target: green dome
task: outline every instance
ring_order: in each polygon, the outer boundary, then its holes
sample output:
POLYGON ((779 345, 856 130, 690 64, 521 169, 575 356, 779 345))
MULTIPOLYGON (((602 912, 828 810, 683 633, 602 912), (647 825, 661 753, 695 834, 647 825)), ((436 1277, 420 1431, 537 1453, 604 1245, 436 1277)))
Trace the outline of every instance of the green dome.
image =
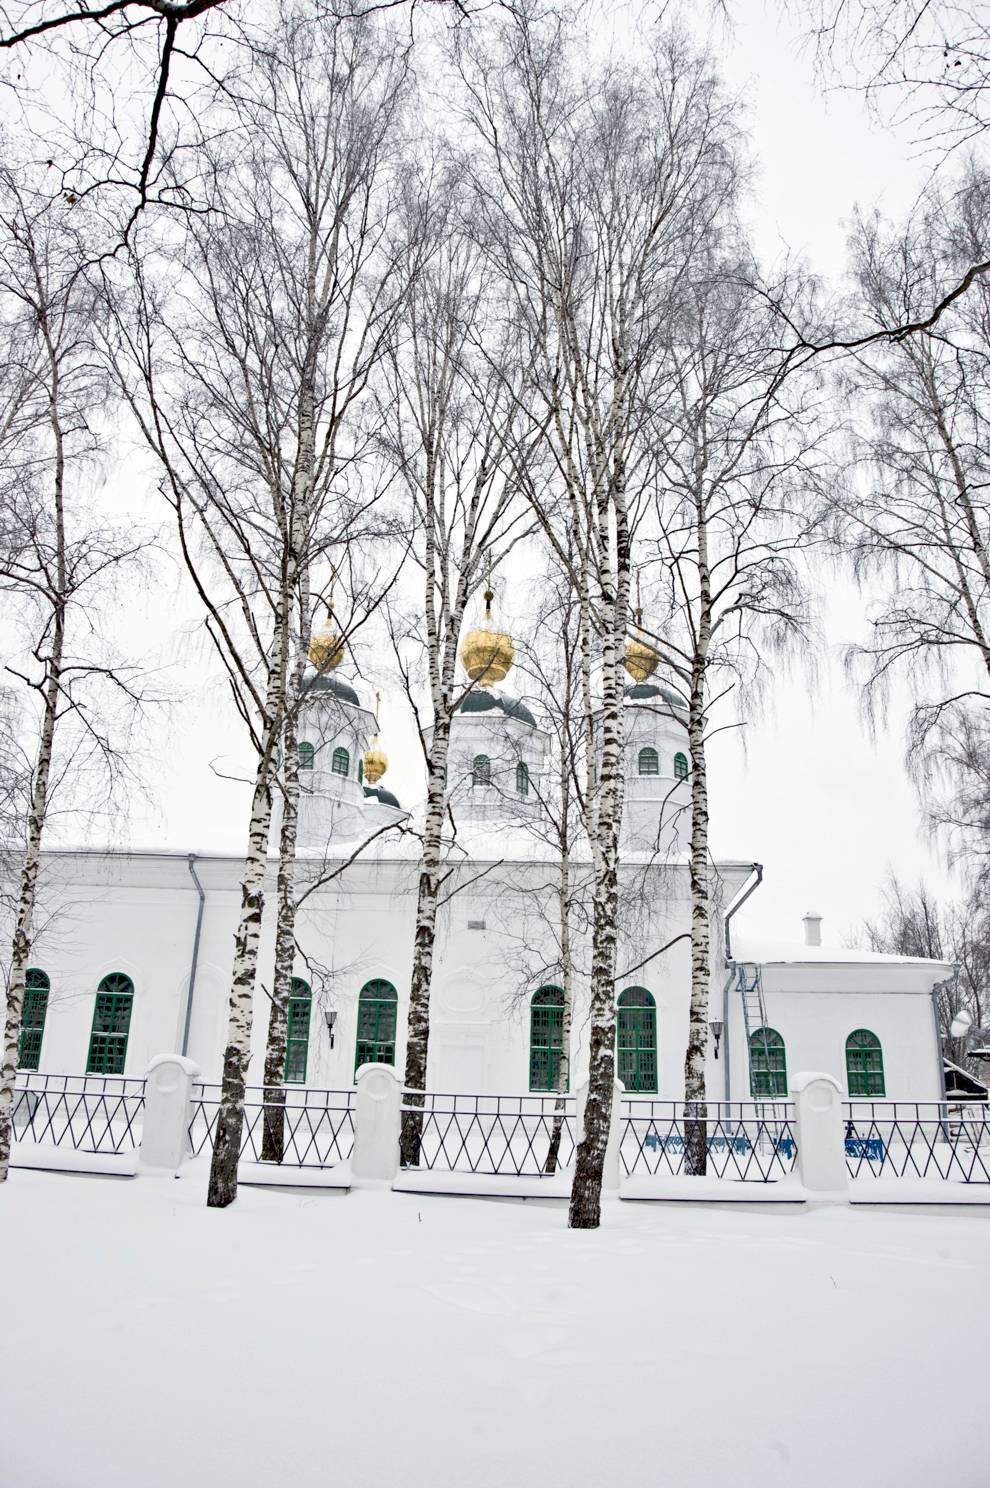
POLYGON ((632 701, 659 700, 671 707, 685 712, 688 705, 682 696, 669 687, 656 684, 651 682, 633 684, 625 688, 625 696, 632 701))
POLYGON ((497 695, 480 688, 475 688, 465 696, 459 707, 461 713, 478 713, 499 710, 506 716, 513 718, 530 726, 536 727, 536 720, 526 705, 518 699, 497 695))
POLYGON ((307 690, 313 693, 328 693, 347 703, 360 706, 358 695, 352 685, 344 679, 339 677, 334 673, 315 676, 310 683, 307 690))
POLYGON ((374 798, 381 804, 397 809, 402 810, 400 803, 393 793, 383 787, 374 787, 364 786, 364 797, 374 798))

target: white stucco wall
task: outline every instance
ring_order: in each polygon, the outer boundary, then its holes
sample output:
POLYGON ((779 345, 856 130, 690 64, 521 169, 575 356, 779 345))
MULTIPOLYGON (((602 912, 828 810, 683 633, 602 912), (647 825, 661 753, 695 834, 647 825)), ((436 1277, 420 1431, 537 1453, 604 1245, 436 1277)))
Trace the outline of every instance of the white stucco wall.
MULTIPOLYGON (((785 1044, 788 1079, 800 1071, 815 1070, 833 1074, 845 1093, 847 1089, 845 1046, 849 1033, 866 1028, 878 1037, 882 1046, 887 1099, 941 1100, 940 1062, 931 994, 933 984, 947 974, 948 968, 935 963, 875 961, 830 963, 822 960, 807 966, 764 964, 762 975, 768 1025, 780 1034, 785 1044)), ((742 1004, 738 993, 729 993, 729 1026, 732 1099, 749 1097, 748 1062, 742 1004)))
MULTIPOLYGON (((41 1055, 41 1072, 76 1073, 84 1070, 98 983, 108 971, 130 975, 135 992, 125 1074, 142 1075, 152 1057, 180 1048, 198 898, 182 854, 49 854, 45 861, 40 933, 31 962, 48 972, 52 990, 41 1055)), ((544 865, 521 861, 463 865, 465 888, 441 912, 433 996, 429 1084, 436 1090, 514 1093, 528 1088, 529 998, 541 981, 540 966, 540 916, 530 911, 552 878, 544 865)), ((933 963, 874 961, 830 963, 820 949, 811 963, 766 963, 763 974, 768 1021, 785 1039, 788 1076, 810 1069, 832 1072, 845 1090, 845 1038, 855 1028, 867 1027, 882 1040, 888 1097, 937 1099, 941 1093, 930 988, 946 971, 933 963)), ((299 921, 299 939, 314 963, 295 967, 314 987, 307 1084, 337 1087, 353 1084, 359 989, 373 977, 388 979, 398 991, 396 1067, 402 1070, 418 864, 369 854, 305 902, 299 921), (332 1051, 324 1015, 329 1007, 337 1012, 332 1051)), ((617 990, 645 986, 657 1001, 660 1098, 681 1098, 689 1003, 689 943, 684 937, 661 957, 641 962, 690 926, 686 867, 628 863, 623 871, 630 912, 619 950, 617 990)), ((198 858, 195 864, 206 894, 188 1052, 209 1078, 218 1078, 225 1038, 230 967, 240 900, 237 859, 198 858)), ((742 1000, 731 992, 720 1060, 709 1051, 708 1086, 712 1099, 723 1096, 726 1070, 731 1069, 731 1098, 750 1095, 742 1000)), ((260 1084, 273 955, 273 867, 261 947, 251 1082, 260 1084)), ((572 1085, 578 1082, 587 1060, 587 987, 579 983, 574 1024, 572 1085)), ((723 1017, 721 919, 716 916, 711 1016, 723 1017)), ((748 864, 723 865, 726 903, 746 879, 748 864)))

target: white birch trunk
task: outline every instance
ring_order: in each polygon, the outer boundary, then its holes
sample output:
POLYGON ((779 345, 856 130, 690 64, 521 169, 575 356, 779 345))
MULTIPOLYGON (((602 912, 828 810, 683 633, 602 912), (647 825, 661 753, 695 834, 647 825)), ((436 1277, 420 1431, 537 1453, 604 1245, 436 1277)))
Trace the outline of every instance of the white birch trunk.
POLYGON ((0 1072, 0 1183, 7 1180, 12 1138, 12 1118, 21 1030, 25 977, 31 944, 42 840, 47 816, 52 756, 60 701, 66 618, 66 558, 64 505, 65 453, 59 403, 60 389, 59 365, 46 323, 44 329, 51 373, 50 417, 55 453, 54 476, 54 514, 56 573, 56 591, 53 597, 53 627, 51 653, 48 658, 40 736, 35 766, 12 947, 11 966, 5 1011, 2 1065, 0 1072))
POLYGON ((624 791, 623 756, 624 733, 622 659, 628 609, 631 560, 620 478, 612 494, 616 525, 614 581, 605 569, 609 547, 610 505, 599 501, 599 564, 602 570, 601 624, 603 633, 602 746, 594 833, 591 838, 594 876, 591 984, 589 1082, 582 1135, 578 1145, 568 1218, 569 1228, 597 1228, 600 1222, 601 1185, 612 1110, 615 1073, 615 1003, 614 986, 617 940, 619 839, 624 791))
POLYGON ((275 756, 283 722, 288 628, 288 599, 284 594, 272 641, 272 663, 266 695, 266 709, 253 794, 238 927, 236 931, 220 1102, 207 1197, 208 1207, 227 1207, 237 1195, 237 1168, 242 1137, 246 1075, 250 1057, 254 996, 261 925, 264 907, 264 887, 272 804, 272 778, 275 756))
MULTIPOLYGON (((566 839, 561 845, 560 873, 558 887, 558 898, 560 918, 560 953, 563 1000, 561 1037, 562 1048, 557 1080, 555 1086, 559 1098, 555 1102, 553 1123, 544 1172, 552 1176, 557 1170, 566 1109, 565 1096, 569 1089, 572 1018, 573 971, 570 927, 571 897, 569 858, 569 847, 566 839)), ((566 824, 568 807, 568 794, 565 783, 562 795, 562 819, 566 824)))
MULTIPOLYGON (((286 691, 284 734, 283 807, 280 831, 276 905, 276 928, 272 993, 269 1013, 263 1081, 265 1102, 261 1160, 281 1163, 284 1155, 285 1071, 288 1012, 295 955, 296 885, 296 858, 299 801, 298 718, 311 631, 309 570, 305 549, 308 536, 316 435, 314 367, 318 336, 311 328, 310 353, 304 372, 300 403, 299 440, 294 478, 291 533, 293 564, 300 577, 299 612, 300 628, 294 660, 286 691)), ((311 272, 309 285, 310 305, 315 301, 315 289, 311 272)))
POLYGON ((61 606, 56 615, 52 652, 45 692, 43 719, 35 770, 12 947, 10 979, 7 992, 2 1069, 0 1073, 0 1183, 7 1179, 12 1138, 12 1115, 18 1060, 26 970, 30 952, 42 837, 46 820, 51 762, 59 700, 64 628, 61 606))
MULTIPOLYGON (((428 1065, 431 986, 435 943, 437 903, 442 856, 442 835, 446 798, 446 774, 449 749, 450 725, 449 703, 435 712, 429 763, 428 791, 418 889, 413 962, 410 990, 404 1082, 407 1091, 406 1104, 422 1105, 413 1092, 425 1091, 428 1065)), ((422 1116, 415 1111, 406 1111, 403 1118, 400 1147, 400 1160, 403 1166, 414 1167, 419 1163, 422 1116)))
POLYGON ((712 612, 707 523, 700 496, 697 526, 698 553, 699 607, 696 647, 692 665, 689 705, 688 738, 691 773, 691 830, 689 864, 691 903, 691 991, 688 1040, 684 1070, 685 1104, 685 1170, 692 1175, 704 1175, 707 1165, 706 1066, 710 985, 710 888, 708 850, 709 819, 705 746, 706 671, 711 639, 712 612))
POLYGON ((299 794, 298 735, 296 714, 291 704, 287 711, 284 733, 283 803, 279 847, 279 863, 276 895, 277 913, 272 994, 270 1005, 263 1081, 265 1105, 261 1160, 281 1163, 284 1155, 285 1070, 288 1012, 295 953, 295 873, 299 794))

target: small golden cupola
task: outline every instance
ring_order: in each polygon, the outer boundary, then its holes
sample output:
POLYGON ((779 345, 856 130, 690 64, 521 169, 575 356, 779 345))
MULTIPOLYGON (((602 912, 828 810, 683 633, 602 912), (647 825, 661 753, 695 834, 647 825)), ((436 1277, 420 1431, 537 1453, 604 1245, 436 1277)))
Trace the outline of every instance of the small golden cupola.
MULTIPOLYGON (((655 672, 660 662, 660 657, 654 648, 640 635, 631 634, 627 640, 623 661, 623 665, 635 684, 641 684, 647 681, 655 672)), ((636 575, 637 605, 635 613, 636 626, 641 632, 642 626, 642 610, 639 573, 636 575)))
POLYGON ((327 674, 334 671, 344 659, 345 645, 344 640, 335 626, 333 610, 333 595, 334 585, 332 580, 330 592, 327 602, 327 613, 323 625, 311 633, 308 655, 314 667, 321 673, 327 674))
MULTIPOLYGON (((380 735, 377 730, 363 756, 363 778, 365 783, 374 786, 386 772, 388 767, 388 758, 381 744, 380 735)), ((376 721, 381 703, 381 695, 379 690, 376 694, 376 721)))
POLYGON ((461 645, 460 658, 468 677, 474 682, 485 685, 500 683, 513 665, 515 654, 514 643, 508 634, 493 627, 491 608, 494 594, 490 583, 484 592, 485 606, 485 615, 481 626, 471 630, 465 637, 461 645))

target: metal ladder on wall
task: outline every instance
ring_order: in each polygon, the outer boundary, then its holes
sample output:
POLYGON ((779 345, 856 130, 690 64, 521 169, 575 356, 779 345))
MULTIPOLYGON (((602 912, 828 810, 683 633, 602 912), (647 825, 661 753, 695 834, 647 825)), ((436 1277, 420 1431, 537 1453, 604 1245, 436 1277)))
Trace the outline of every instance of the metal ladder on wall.
MULTIPOLYGON (((753 1042, 752 1037, 754 1033, 762 1033, 762 1051, 764 1055, 764 1067, 770 1084, 770 1052, 766 1037, 768 1022, 762 985, 761 966, 756 963, 738 962, 737 967, 736 985, 741 995, 743 1007, 747 1054, 750 1068, 750 1087, 753 1098, 757 1098, 753 1088, 752 1065, 753 1042)), ((770 1104, 774 1103, 771 1095, 770 1104)))

